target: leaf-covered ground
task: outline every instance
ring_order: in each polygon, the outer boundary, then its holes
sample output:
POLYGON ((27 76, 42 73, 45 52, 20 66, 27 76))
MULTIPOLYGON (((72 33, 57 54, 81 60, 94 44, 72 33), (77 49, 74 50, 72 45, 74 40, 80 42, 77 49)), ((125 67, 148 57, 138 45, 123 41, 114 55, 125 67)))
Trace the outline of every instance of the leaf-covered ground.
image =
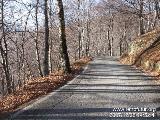
POLYGON ((79 60, 72 64, 72 73, 70 74, 64 74, 63 70, 55 71, 55 72, 50 74, 49 76, 45 77, 41 77, 30 80, 28 80, 28 82, 23 87, 18 90, 17 90, 12 94, 5 96, 0 100, 0 115, 3 115, 14 111, 19 107, 24 104, 41 96, 47 94, 60 87, 61 86, 62 86, 72 79, 83 70, 83 66, 84 66, 92 59, 90 58, 83 58, 79 60))
POLYGON ((159 77, 160 76, 160 29, 156 29, 158 30, 154 30, 137 38, 133 41, 129 47, 128 52, 122 55, 120 59, 121 63, 132 65, 134 65, 140 69, 146 72, 151 75, 159 77), (159 40, 159 42, 157 42, 153 47, 153 43, 158 40, 159 40), (151 46, 152 44, 152 48, 151 46))

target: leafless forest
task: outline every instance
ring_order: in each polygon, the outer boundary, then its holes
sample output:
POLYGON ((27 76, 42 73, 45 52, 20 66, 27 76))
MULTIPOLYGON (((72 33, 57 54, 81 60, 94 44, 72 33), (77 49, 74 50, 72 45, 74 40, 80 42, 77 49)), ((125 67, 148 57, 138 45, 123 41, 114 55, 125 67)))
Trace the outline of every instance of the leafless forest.
POLYGON ((69 73, 71 71, 70 64, 81 57, 87 56, 91 56, 93 57, 106 55, 107 56, 119 56, 123 53, 128 50, 128 46, 133 39, 138 36, 157 28, 160 24, 160 0, 62 0, 1 0, 0 5, 0 95, 3 96, 11 93, 18 89, 26 83, 26 81, 35 77, 45 76, 57 69, 64 68, 65 71, 69 73))

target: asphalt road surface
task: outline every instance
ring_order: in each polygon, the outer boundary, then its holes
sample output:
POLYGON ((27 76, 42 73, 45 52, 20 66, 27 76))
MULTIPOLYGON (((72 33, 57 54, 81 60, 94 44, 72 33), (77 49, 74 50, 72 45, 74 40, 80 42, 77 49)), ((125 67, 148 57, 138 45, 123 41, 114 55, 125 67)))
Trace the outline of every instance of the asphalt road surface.
POLYGON ((92 119, 99 120, 127 120, 135 119, 138 120, 155 119, 160 120, 158 117, 159 112, 153 112, 156 110, 158 111, 160 106, 160 83, 156 82, 155 78, 146 75, 133 67, 125 65, 120 64, 117 58, 113 57, 100 57, 91 62, 82 74, 70 82, 66 85, 55 92, 51 93, 43 98, 40 99, 34 103, 28 106, 14 114, 13 113, 9 119, 18 120, 94 120, 92 119))

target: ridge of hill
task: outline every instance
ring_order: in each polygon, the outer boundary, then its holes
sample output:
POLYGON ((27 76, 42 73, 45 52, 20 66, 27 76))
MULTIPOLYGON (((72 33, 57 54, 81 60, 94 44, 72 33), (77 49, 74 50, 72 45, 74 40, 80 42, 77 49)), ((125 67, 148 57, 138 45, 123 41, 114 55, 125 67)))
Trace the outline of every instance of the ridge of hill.
POLYGON ((151 75, 159 76, 160 74, 160 29, 156 29, 143 35, 136 38, 129 46, 128 51, 121 56, 120 61, 121 63, 129 65, 134 65, 139 68, 150 73, 151 73, 151 75))

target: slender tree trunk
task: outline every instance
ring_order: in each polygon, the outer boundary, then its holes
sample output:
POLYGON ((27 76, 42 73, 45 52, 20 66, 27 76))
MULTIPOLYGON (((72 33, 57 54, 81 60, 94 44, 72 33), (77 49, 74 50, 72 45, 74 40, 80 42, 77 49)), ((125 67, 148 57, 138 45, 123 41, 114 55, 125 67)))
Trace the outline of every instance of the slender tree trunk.
MULTIPOLYGON (((112 35, 111 38, 110 37, 111 33, 111 29, 113 33, 113 22, 112 18, 109 19, 108 32, 108 44, 109 56, 112 56, 112 35)), ((110 10, 110 7, 109 9, 109 13, 112 17, 112 14, 110 10)))
MULTIPOLYGON (((52 38, 54 37, 50 38, 50 46, 49 50, 50 48, 49 53, 50 57, 49 61, 50 69, 51 73, 54 69, 53 59, 54 55, 53 53, 54 47, 54 43, 53 42, 54 38, 52 38)), ((51 30, 54 26, 53 27, 54 23, 52 21, 52 6, 51 2, 52 4, 54 0, 50 0, 50 1, 49 5, 50 3, 49 11, 49 18, 51 30)))
POLYGON ((90 22, 91 21, 87 20, 87 37, 86 50, 86 56, 89 56, 90 52, 90 22))
POLYGON ((44 76, 50 75, 49 74, 49 32, 48 17, 48 0, 45 0, 45 7, 44 11, 45 17, 45 47, 44 60, 43 65, 44 63, 44 70, 43 68, 44 76))
POLYGON ((36 9, 35 13, 36 21, 36 37, 35 41, 36 53, 36 58, 37 60, 39 73, 41 77, 43 77, 43 73, 41 67, 42 69, 40 59, 40 54, 38 45, 39 35, 39 30, 38 17, 38 10, 39 0, 37 0, 36 9))
POLYGON ((114 56, 113 44, 114 38, 113 39, 113 35, 112 33, 111 44, 111 56, 114 56))
POLYGON ((2 28, 1 26, 2 30, 2 39, 0 41, 0 50, 2 59, 2 63, 6 79, 7 89, 8 94, 10 94, 12 92, 11 83, 12 82, 9 69, 8 53, 8 47, 5 34, 4 21, 4 1, 2 0, 1 3, 1 20, 2 28), (3 46, 3 44, 4 45, 4 49, 3 46), (4 44, 3 43, 4 40, 4 44))
POLYGON ((139 34, 142 35, 145 33, 144 30, 143 17, 143 13, 144 1, 142 0, 140 0, 140 9, 139 13, 140 11, 139 16, 139 34))
POLYGON ((151 2, 152 0, 147 1, 149 2, 148 5, 149 14, 147 17, 148 21, 147 19, 147 31, 148 33, 151 29, 152 23, 151 18, 152 20, 152 16, 150 16, 151 13, 152 15, 152 8, 151 7, 152 3, 151 2))
POLYGON ((21 67, 20 62, 21 64, 20 59, 19 55, 20 57, 19 52, 18 43, 17 39, 15 43, 16 45, 16 52, 17 66, 17 72, 18 78, 17 79, 19 88, 20 88, 21 82, 21 67))
POLYGON ((160 5, 159 7, 160 0, 154 0, 155 2, 155 6, 156 14, 156 18, 160 19, 160 5))
POLYGON ((60 29, 59 33, 61 42, 61 47, 60 45, 61 49, 61 55, 64 62, 64 68, 66 73, 70 73, 71 71, 69 58, 67 48, 66 40, 65 25, 64 12, 63 8, 63 4, 62 0, 57 0, 58 4, 59 12, 58 16, 59 15, 60 28, 59 31, 60 29))
POLYGON ((80 15, 80 0, 78 0, 78 57, 80 60, 81 56, 81 28, 80 15))
POLYGON ((122 42, 123 36, 121 39, 120 37, 119 48, 119 53, 121 57, 122 54, 122 42))
POLYGON ((81 32, 79 30, 78 35, 78 57, 80 60, 81 56, 81 32))
MULTIPOLYGON (((87 11, 87 19, 86 23, 87 21, 86 25, 87 23, 86 27, 87 31, 87 36, 86 49, 86 56, 89 56, 90 52, 90 21, 91 23, 90 16, 90 7, 92 6, 88 6, 87 11)), ((91 2, 90 0, 89 2, 91 2)))
POLYGON ((112 32, 111 43, 111 56, 115 55, 114 54, 114 50, 113 47, 114 43, 113 45, 114 39, 114 32, 113 34, 114 26, 114 19, 112 14, 111 23, 111 28, 112 32))
POLYGON ((22 67, 23 73, 23 79, 22 77, 23 81, 22 79, 23 83, 22 86, 26 83, 25 78, 26 74, 25 63, 25 51, 24 44, 25 44, 23 39, 23 43, 21 47, 22 47, 22 61, 21 59, 22 63, 22 67))
POLYGON ((160 21, 160 6, 159 5, 160 1, 158 0, 154 0, 154 2, 155 14, 153 28, 155 28, 158 24, 159 19, 160 21))
POLYGON ((111 45, 110 34, 110 30, 108 28, 108 45, 109 55, 110 57, 112 53, 111 52, 111 45))
POLYGON ((6 95, 5 94, 5 83, 4 79, 5 81, 5 77, 6 76, 2 75, 2 80, 1 84, 2 88, 2 96, 6 95))

